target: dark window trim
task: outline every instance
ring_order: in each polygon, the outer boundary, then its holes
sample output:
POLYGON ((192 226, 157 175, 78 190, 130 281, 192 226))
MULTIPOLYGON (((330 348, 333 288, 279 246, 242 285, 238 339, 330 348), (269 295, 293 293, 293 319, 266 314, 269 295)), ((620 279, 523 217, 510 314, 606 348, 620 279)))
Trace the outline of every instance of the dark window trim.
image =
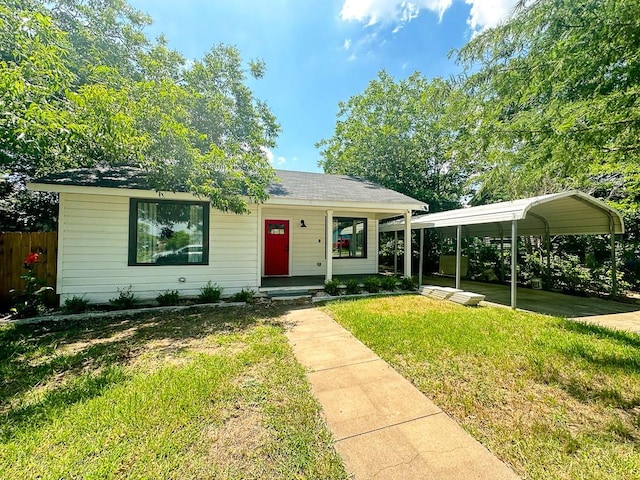
MULTIPOLYGON (((362 256, 332 256, 332 260, 351 259, 368 259, 368 217, 335 216, 331 219, 334 221, 339 221, 347 219, 356 220, 363 220, 364 224, 363 231, 364 231, 363 252, 362 256)), ((327 223, 325 216, 325 224, 327 223)), ((333 225, 331 227, 333 230, 333 225)))
POLYGON ((173 266, 194 266, 209 265, 209 230, 210 208, 209 202, 205 202, 184 200, 164 200, 149 198, 130 198, 129 215, 128 266, 150 266, 154 267, 173 266), (201 262, 162 264, 152 263, 136 263, 137 239, 137 217, 138 203, 142 202, 147 203, 151 202, 155 203, 199 205, 203 207, 203 259, 201 262))

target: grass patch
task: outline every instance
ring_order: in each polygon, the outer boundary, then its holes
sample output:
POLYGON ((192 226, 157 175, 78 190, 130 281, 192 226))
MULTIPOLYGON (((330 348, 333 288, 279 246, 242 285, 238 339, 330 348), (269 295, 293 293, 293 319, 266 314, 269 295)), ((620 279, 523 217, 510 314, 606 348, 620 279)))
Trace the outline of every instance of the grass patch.
POLYGON ((142 314, 131 318, 64 323, 0 327, 0 478, 346 478, 343 466, 332 447, 332 439, 321 418, 318 404, 313 398, 302 367, 295 360, 278 320, 279 309, 244 309, 206 310, 156 315, 142 314))
POLYGON ((526 479, 567 479, 640 478, 640 337, 556 318, 499 308, 471 308, 418 296, 403 296, 342 302, 328 305, 325 310, 400 372, 495 454, 513 466, 516 472, 526 479))

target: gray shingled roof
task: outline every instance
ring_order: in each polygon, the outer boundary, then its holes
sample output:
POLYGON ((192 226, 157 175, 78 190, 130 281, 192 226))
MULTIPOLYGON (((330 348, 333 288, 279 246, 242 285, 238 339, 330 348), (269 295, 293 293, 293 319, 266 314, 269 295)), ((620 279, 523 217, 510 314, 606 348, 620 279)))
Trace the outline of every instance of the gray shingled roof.
POLYGON ((276 170, 276 175, 282 181, 269 187, 268 192, 272 198, 286 198, 304 200, 316 200, 358 202, 367 202, 383 204, 422 204, 425 203, 363 179, 342 175, 338 175, 280 170, 276 170))
MULTIPOLYGON (((280 170, 275 170, 279 181, 269 186, 267 190, 271 198, 276 199, 309 200, 388 204, 413 204, 421 205, 424 203, 415 199, 365 180, 344 175, 330 175, 326 174, 280 170)), ((112 168, 74 169, 36 179, 32 183, 94 187, 136 189, 150 190, 143 171, 132 167, 121 167, 116 169, 112 168)))

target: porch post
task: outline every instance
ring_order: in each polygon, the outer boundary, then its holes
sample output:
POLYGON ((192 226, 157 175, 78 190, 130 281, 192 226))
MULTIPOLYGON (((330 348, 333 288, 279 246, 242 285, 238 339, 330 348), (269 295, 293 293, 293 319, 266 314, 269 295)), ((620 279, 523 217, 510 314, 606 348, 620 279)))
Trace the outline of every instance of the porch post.
POLYGON ((420 228, 420 240, 419 263, 419 271, 418 273, 419 277, 418 282, 418 286, 422 286, 423 278, 423 261, 424 239, 424 228, 420 228))
POLYGON ((396 229, 394 232, 394 274, 397 274, 398 246, 398 232, 396 229))
POLYGON ((333 254, 333 234, 332 230, 333 218, 333 210, 326 210, 326 219, 327 223, 326 230, 325 246, 326 252, 326 270, 325 281, 329 281, 332 280, 332 268, 333 264, 332 260, 333 254))
POLYGON ((461 248, 462 226, 458 224, 456 231, 456 259, 455 282, 455 288, 460 289, 461 278, 461 248))
POLYGON ((516 310, 517 306, 517 251, 518 253, 517 244, 518 240, 517 233, 517 220, 512 220, 511 248, 511 308, 516 310))
POLYGON ((546 258, 546 288, 550 291, 552 287, 551 280, 551 254, 550 235, 548 231, 545 234, 546 258))
POLYGON ((411 278, 412 274, 411 270, 412 260, 412 248, 411 225, 411 210, 407 210, 405 213, 404 254, 404 277, 411 278))

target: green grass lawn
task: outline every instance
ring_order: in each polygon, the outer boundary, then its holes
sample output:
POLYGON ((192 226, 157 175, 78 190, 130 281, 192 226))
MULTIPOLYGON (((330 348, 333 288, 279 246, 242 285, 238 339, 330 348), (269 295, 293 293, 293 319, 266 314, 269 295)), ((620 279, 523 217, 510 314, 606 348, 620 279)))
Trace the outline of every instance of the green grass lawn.
POLYGON ((301 366, 296 362, 278 320, 279 310, 220 309, 82 322, 0 327, 0 479, 28 478, 238 478, 346 478, 342 463, 333 449, 331 436, 326 428, 301 366))
POLYGON ((404 296, 333 303, 325 308, 335 319, 392 365, 475 437, 526 479, 640 479, 640 336, 612 331, 556 318, 491 307, 471 308, 418 296, 404 296))

